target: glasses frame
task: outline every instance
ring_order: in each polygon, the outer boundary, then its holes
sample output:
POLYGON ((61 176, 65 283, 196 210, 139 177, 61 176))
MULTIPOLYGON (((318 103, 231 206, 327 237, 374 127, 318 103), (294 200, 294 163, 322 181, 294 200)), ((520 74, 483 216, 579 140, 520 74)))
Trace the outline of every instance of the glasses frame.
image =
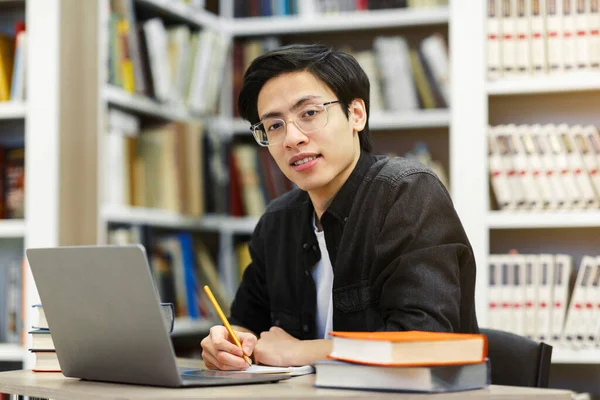
MULTIPOLYGON (((305 134, 312 133, 327 126, 329 121, 328 116, 328 106, 334 104, 340 103, 341 105, 341 100, 334 100, 318 104, 315 104, 315 106, 323 106, 325 111, 326 118, 326 122, 324 126, 308 132, 303 129, 297 124, 295 119, 290 119, 298 129, 305 134)), ((264 123, 263 121, 258 121, 260 122, 254 124, 249 128, 252 135, 255 140, 260 146, 265 147, 281 144, 282 142, 271 143, 267 144, 261 143, 257 137, 255 133, 256 128, 264 123)), ((282 118, 274 118, 274 119, 283 121, 285 130, 285 134, 287 135, 287 131, 288 121, 282 118)))

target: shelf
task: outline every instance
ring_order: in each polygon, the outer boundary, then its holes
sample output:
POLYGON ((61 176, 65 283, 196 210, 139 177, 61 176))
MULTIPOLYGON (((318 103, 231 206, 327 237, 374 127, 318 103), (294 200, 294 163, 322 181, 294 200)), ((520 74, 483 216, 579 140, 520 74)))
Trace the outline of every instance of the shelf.
POLYGON ((446 109, 433 109, 431 110, 420 110, 400 112, 372 113, 369 119, 369 126, 370 130, 384 130, 401 129, 424 128, 433 128, 448 127, 450 124, 450 112, 446 109))
POLYGON ((219 324, 218 322, 213 321, 204 319, 196 320, 192 320, 188 318, 180 318, 175 318, 173 330, 171 333, 171 336, 181 336, 197 334, 207 334, 212 326, 219 324))
POLYGON ((22 362, 27 355, 27 351, 22 347, 16 344, 12 344, 2 343, 0 346, 0 362, 16 362, 14 361, 22 362))
POLYGON ((258 222, 259 217, 250 216, 242 217, 230 217, 226 216, 221 218, 221 230, 229 232, 235 234, 252 234, 256 225, 258 222))
POLYGON ((109 205, 102 208, 102 217, 108 222, 113 222, 134 224, 147 225, 158 227, 177 229, 198 230, 203 230, 203 218, 186 216, 165 210, 135 207, 109 205))
POLYGON ((135 224, 175 229, 196 230, 213 230, 226 231, 231 233, 250 234, 258 221, 258 217, 234 217, 208 214, 202 217, 194 217, 182 215, 165 210, 124 206, 109 205, 102 208, 102 218, 108 222, 135 224))
POLYGON ((214 14, 203 9, 194 8, 187 5, 182 1, 164 0, 137 0, 138 4, 145 7, 151 8, 159 14, 172 17, 193 25, 201 27, 208 27, 216 30, 219 26, 219 17, 214 14))
MULTIPOLYGON (((373 112, 369 119, 369 127, 371 131, 378 130, 410 129, 421 128, 447 128, 450 124, 450 112, 446 109, 434 109, 430 110, 420 110, 400 112, 373 112)), ((221 122, 220 128, 225 132, 232 132, 237 135, 244 134, 250 135, 249 126, 251 125, 246 121, 239 118, 228 121, 221 122)))
POLYGON ((233 234, 251 234, 258 222, 259 217, 254 216, 236 217, 212 214, 206 214, 201 220, 201 230, 211 230, 225 232, 233 234))
POLYGON ((594 227, 600 227, 600 210, 564 211, 557 211, 553 212, 543 211, 534 211, 526 210, 521 212, 513 211, 493 211, 489 212, 487 218, 488 228, 493 229, 520 229, 543 228, 571 228, 594 227))
POLYGON ((0 120, 17 119, 22 119, 26 117, 27 108, 26 103, 22 102, 12 102, 0 102, 0 120))
POLYGON ((600 364, 600 349, 591 349, 573 350, 564 348, 554 347, 552 353, 552 364, 600 364))
POLYGON ((236 18, 231 21, 229 29, 231 34, 239 37, 244 36, 275 35, 301 33, 310 33, 336 31, 355 31, 359 30, 426 25, 447 24, 449 19, 449 7, 426 7, 413 9, 393 9, 356 12, 348 12, 331 15, 317 16, 291 16, 269 17, 236 18))
POLYGON ((25 237, 26 227, 25 221, 21 219, 15 219, 13 220, 9 219, 4 220, 0 220, 0 238, 21 238, 25 237))
POLYGON ((539 76, 533 77, 529 76, 495 81, 487 83, 487 94, 492 95, 538 94, 541 93, 566 92, 591 91, 600 91, 600 73, 585 72, 577 72, 568 74, 556 75, 539 76))
POLYGON ((107 85, 104 89, 103 96, 105 101, 112 105, 126 110, 131 112, 174 121, 184 121, 193 118, 186 108, 179 106, 168 104, 164 104, 152 99, 142 96, 136 94, 132 94, 118 87, 107 85))

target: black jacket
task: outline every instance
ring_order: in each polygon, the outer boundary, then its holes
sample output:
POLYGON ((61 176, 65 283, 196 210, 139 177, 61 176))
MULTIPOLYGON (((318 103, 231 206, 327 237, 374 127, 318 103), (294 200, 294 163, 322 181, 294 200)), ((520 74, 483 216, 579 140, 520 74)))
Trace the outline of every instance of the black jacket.
MULTIPOLYGON (((478 332, 474 301, 476 267, 472 249, 446 189, 435 175, 425 167, 408 159, 376 156, 363 153, 350 177, 344 184, 321 219, 334 274, 333 289, 333 329, 337 331, 398 331, 409 330, 478 332)), ((252 262, 246 269, 231 308, 231 323, 242 326, 258 334, 274 326, 279 326, 298 339, 316 339, 316 288, 310 272, 321 256, 312 223, 314 210, 307 192, 296 189, 271 202, 256 227, 249 244, 252 262)))

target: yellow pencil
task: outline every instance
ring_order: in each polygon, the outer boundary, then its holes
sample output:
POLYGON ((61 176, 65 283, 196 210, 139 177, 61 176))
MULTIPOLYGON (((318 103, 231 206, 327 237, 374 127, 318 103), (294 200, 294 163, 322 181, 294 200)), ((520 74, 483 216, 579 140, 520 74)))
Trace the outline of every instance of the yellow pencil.
POLYGON ((236 345, 242 350, 245 361, 251 366, 252 364, 251 360, 244 352, 241 343, 232 328, 230 324, 218 303, 209 287, 205 284, 204 290, 208 296, 223 324, 232 338, 236 345))

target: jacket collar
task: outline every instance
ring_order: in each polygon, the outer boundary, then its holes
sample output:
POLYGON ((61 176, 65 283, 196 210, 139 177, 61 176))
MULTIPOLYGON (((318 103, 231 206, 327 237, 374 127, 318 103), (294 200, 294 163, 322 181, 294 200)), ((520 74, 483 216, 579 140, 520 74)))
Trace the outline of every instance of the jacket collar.
POLYGON ((349 214, 357 191, 365 176, 371 167, 376 161, 376 157, 361 150, 361 153, 358 161, 353 171, 336 195, 327 209, 326 212, 332 215, 341 222, 345 222, 349 214))

